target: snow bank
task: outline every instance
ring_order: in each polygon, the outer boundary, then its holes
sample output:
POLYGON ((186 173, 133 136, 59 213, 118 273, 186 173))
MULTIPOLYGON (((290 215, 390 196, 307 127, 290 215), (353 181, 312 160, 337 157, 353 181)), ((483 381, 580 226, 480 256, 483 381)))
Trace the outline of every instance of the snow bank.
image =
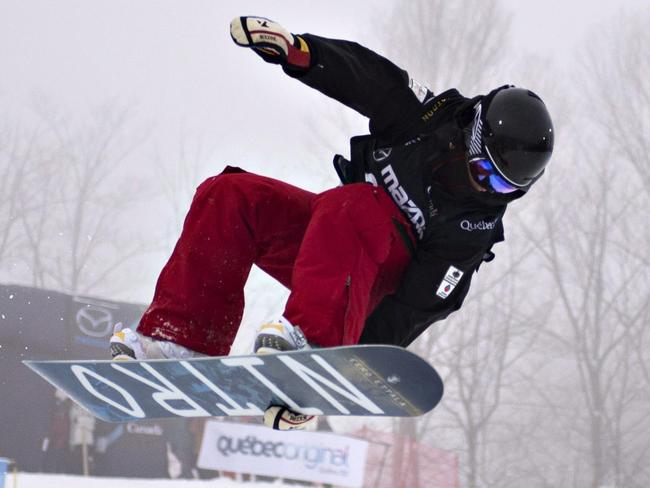
MULTIPOLYGON (((198 480, 170 480, 162 479, 150 480, 123 478, 103 478, 62 475, 18 473, 16 488, 140 488, 229 488, 234 487, 241 488, 242 486, 252 488, 275 488, 290 486, 279 482, 275 483, 257 483, 249 482, 245 483, 233 481, 228 479, 198 480)), ((5 481, 5 488, 14 488, 14 483, 13 477, 10 473, 5 481)))

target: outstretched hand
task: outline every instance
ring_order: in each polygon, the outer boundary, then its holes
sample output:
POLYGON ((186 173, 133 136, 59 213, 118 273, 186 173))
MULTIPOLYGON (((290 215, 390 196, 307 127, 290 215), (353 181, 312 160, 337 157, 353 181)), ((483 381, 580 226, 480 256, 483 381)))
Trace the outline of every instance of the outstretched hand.
POLYGON ((232 20, 230 26, 231 37, 237 45, 251 48, 267 62, 286 65, 297 68, 308 69, 310 62, 310 54, 306 42, 299 36, 295 36, 274 21, 261 17, 242 16, 232 20))

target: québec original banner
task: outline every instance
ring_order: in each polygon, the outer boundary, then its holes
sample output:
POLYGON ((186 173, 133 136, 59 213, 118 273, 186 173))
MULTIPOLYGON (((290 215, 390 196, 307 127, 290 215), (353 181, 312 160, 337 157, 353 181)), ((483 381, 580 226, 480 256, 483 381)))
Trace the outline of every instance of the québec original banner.
POLYGON ((221 470, 324 483, 355 488, 362 486, 368 446, 366 441, 328 433, 295 431, 289 432, 278 432, 262 426, 215 421, 208 421, 205 427, 202 445, 197 465, 202 469, 221 470))

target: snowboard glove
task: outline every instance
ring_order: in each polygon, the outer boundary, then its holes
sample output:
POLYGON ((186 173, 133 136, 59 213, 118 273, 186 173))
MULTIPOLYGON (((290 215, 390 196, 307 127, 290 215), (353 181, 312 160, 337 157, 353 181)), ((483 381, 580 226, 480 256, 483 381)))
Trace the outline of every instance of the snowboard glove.
POLYGON ((242 16, 233 19, 230 25, 231 37, 236 44, 243 47, 250 47, 267 62, 304 70, 309 69, 311 57, 307 43, 299 36, 295 36, 274 21, 261 17, 242 16))
POLYGON ((291 411, 291 410, 284 406, 279 406, 273 405, 268 407, 264 415, 264 424, 272 429, 284 431, 289 430, 298 430, 313 429, 317 424, 317 417, 312 415, 307 415, 291 411))

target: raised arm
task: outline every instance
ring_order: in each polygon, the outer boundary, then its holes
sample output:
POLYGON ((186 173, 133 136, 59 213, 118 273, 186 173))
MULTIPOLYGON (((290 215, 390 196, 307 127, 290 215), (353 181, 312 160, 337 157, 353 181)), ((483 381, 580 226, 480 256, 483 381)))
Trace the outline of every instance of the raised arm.
POLYGON ((256 17, 238 17, 231 22, 231 35, 238 45, 251 48, 265 60, 272 63, 281 64, 286 73, 313 88, 357 111, 370 119, 370 130, 374 135, 393 134, 418 119, 424 100, 432 95, 426 88, 410 80, 408 73, 378 54, 354 42, 328 39, 310 34, 294 35, 272 20, 256 17))

